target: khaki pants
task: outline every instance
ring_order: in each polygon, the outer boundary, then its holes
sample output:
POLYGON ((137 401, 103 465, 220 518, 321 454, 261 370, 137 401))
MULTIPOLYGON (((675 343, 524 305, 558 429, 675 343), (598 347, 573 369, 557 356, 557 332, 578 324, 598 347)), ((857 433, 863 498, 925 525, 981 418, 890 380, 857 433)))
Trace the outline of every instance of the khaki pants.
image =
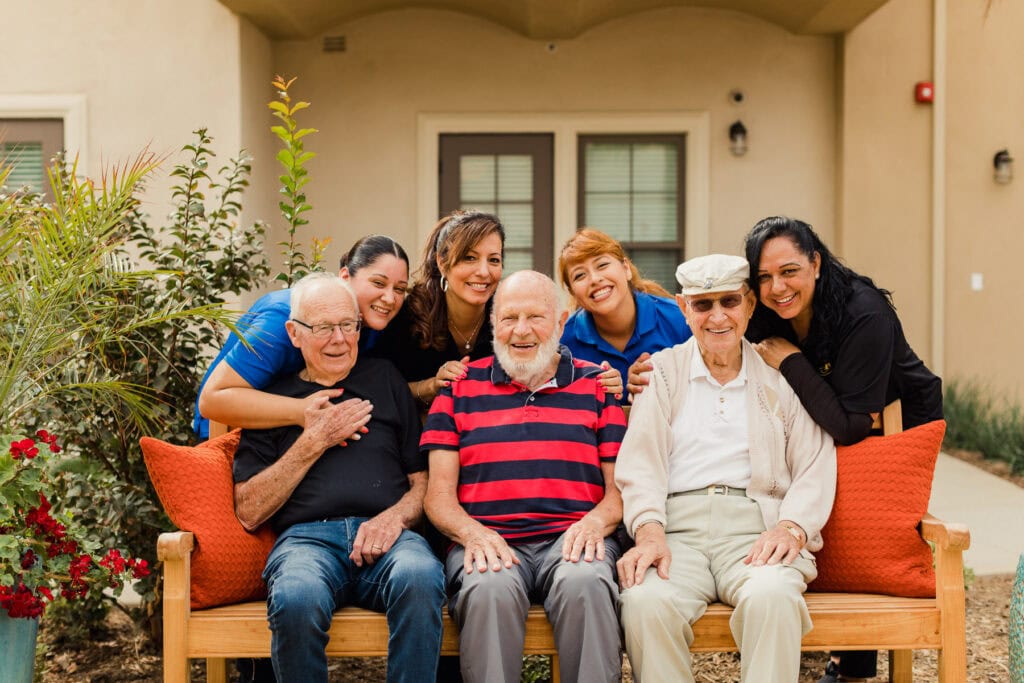
POLYGON ((689 647, 693 639, 691 624, 704 614, 708 603, 718 600, 736 607, 729 625, 742 656, 741 675, 743 681, 792 683, 798 680, 801 637, 813 627, 802 594, 817 574, 813 556, 805 550, 793 564, 755 567, 742 562, 765 525, 757 502, 743 496, 696 496, 671 497, 667 502, 667 537, 672 556, 668 580, 660 579, 653 568, 647 572, 642 583, 622 592, 620 601, 626 648, 637 682, 694 681, 689 647))

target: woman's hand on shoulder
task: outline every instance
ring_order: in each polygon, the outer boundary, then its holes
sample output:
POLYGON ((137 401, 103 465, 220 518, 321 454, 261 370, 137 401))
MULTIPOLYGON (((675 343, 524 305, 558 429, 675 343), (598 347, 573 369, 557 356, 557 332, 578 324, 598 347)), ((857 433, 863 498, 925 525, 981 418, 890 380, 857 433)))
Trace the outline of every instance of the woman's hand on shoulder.
POLYGON ((628 369, 627 389, 631 395, 640 394, 649 383, 648 373, 653 370, 653 364, 649 361, 651 354, 647 352, 642 352, 628 369))
POLYGON ((782 362, 789 356, 795 353, 800 353, 800 349, 790 342, 779 337, 772 337, 766 339, 759 343, 753 345, 765 363, 775 369, 779 369, 782 362))
POLYGON ((609 361, 603 361, 599 366, 605 371, 598 375, 598 382, 604 389, 606 393, 610 393, 614 395, 616 399, 621 400, 623 391, 623 383, 621 373, 616 369, 611 367, 609 361))

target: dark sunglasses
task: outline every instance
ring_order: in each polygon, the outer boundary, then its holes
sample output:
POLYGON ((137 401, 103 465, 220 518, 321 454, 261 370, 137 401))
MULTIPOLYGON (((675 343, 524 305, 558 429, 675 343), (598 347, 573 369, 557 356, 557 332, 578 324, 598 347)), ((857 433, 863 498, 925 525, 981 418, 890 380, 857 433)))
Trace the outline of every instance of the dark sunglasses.
POLYGON ((724 295, 716 299, 712 298, 688 299, 687 302, 689 307, 694 311, 700 313, 706 313, 712 310, 716 302, 720 304, 722 308, 727 309, 736 308, 742 304, 745 296, 745 292, 737 292, 724 295))

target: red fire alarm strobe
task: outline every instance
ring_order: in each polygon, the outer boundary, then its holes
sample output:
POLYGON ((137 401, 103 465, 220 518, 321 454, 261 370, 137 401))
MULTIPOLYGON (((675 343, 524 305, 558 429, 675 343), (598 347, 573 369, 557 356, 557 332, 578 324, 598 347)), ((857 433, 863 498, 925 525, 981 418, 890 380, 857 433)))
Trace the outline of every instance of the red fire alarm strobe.
POLYGON ((914 92, 916 101, 920 103, 932 103, 934 99, 934 87, 932 82, 926 81, 915 83, 915 88, 914 92))

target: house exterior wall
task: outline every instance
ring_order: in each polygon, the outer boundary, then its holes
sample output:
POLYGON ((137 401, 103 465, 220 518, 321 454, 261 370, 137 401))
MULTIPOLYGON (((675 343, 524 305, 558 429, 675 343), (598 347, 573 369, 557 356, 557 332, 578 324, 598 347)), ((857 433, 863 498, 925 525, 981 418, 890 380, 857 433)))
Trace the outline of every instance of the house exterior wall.
POLYGON ((840 167, 837 251, 857 270, 870 275, 881 286, 892 290, 910 344, 932 367, 940 367, 945 380, 978 380, 1002 395, 1020 401, 1024 384, 1024 365, 1014 362, 1024 327, 1020 306, 1012 303, 1018 256, 1024 249, 1024 232, 1019 228, 1024 207, 1020 176, 1007 186, 994 183, 992 159, 996 151, 1007 147, 1014 156, 1024 154, 1024 133, 1019 116, 1024 107, 1024 90, 1014 75, 1024 63, 1024 47, 1016 36, 1024 22, 1022 3, 948 0, 892 0, 844 36, 840 56, 840 167), (939 27, 939 54, 945 69, 945 122, 939 122, 945 157, 938 182, 939 239, 943 241, 938 283, 932 273, 933 190, 932 183, 934 107, 914 102, 913 88, 916 81, 933 80, 935 7, 947 15, 939 27), (983 289, 975 292, 970 285, 973 272, 983 275, 983 289), (932 327, 937 323, 942 338, 933 344, 932 327), (934 320, 933 297, 937 297, 938 322, 934 320))
POLYGON ((144 209, 157 222, 168 213, 170 179, 167 175, 180 147, 192 141, 191 131, 205 125, 216 139, 214 148, 223 160, 240 148, 239 18, 213 0, 184 0, 173 2, 121 2, 117 0, 96 0, 86 3, 67 0, 4 3, 4 26, 19 28, 4 31, 4 78, 0 80, 0 118, 4 117, 4 103, 31 97, 77 96, 84 103, 82 143, 70 153, 88 150, 79 167, 90 176, 98 178, 104 166, 131 158, 147 145, 156 155, 172 155, 152 179, 144 209))
POLYGON ((1024 364, 1020 360, 1021 340, 1024 336, 1024 306, 1019 301, 1021 257, 1024 252, 1024 126, 1020 115, 1024 110, 1024 89, 1020 77, 1024 51, 1019 32, 1024 25, 1024 2, 960 2, 948 1, 948 80, 946 209, 947 233, 945 324, 947 378, 976 379, 992 386, 1000 395, 1024 400, 1024 364), (996 151, 1005 148, 1016 158, 1016 178, 1008 185, 994 183, 992 159, 996 151), (970 285, 971 273, 982 274, 984 289, 975 292, 970 285))
MULTIPOLYGON (((313 233, 334 237, 337 253, 359 235, 374 231, 391 233, 413 253, 431 226, 416 219, 417 191, 436 169, 417 172, 417 117, 422 114, 542 115, 563 112, 625 116, 673 111, 709 113, 709 249, 740 254, 742 236, 758 218, 783 211, 810 219, 831 237, 834 222, 835 42, 831 37, 797 36, 746 14, 689 8, 673 8, 644 12, 607 22, 574 39, 553 43, 531 40, 485 20, 447 11, 414 9, 380 13, 325 30, 325 35, 345 35, 346 53, 322 53, 319 39, 277 43, 274 60, 281 73, 299 75, 295 94, 313 103, 302 123, 320 129, 307 143, 319 156, 310 163, 313 233), (740 117, 751 133, 748 155, 734 158, 728 150, 728 127, 740 117), (731 105, 727 95, 731 88, 742 88, 747 98, 742 106, 731 105)), ((559 225, 556 235, 577 227, 559 225)))

